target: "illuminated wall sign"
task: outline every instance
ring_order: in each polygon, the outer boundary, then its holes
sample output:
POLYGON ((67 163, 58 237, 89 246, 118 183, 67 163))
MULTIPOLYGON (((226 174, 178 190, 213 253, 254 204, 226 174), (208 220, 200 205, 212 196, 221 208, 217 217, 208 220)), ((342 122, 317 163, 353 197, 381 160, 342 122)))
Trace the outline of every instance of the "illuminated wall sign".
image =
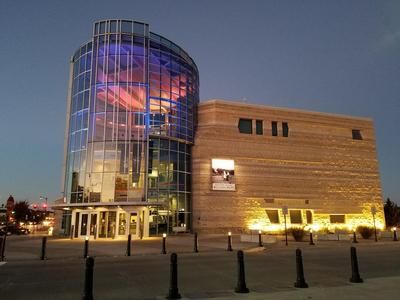
POLYGON ((218 159, 212 159, 212 190, 231 191, 235 191, 234 167, 234 160, 218 159))

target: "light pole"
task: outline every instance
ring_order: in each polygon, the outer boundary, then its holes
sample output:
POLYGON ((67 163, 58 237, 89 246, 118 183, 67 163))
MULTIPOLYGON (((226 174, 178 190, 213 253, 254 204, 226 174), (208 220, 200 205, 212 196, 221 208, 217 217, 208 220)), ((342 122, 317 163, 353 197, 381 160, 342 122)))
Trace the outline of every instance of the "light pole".
POLYGON ((378 242, 377 236, 376 225, 375 219, 375 215, 377 211, 375 206, 372 206, 371 208, 371 212, 373 217, 374 231, 375 238, 375 242, 378 242))
POLYGON ((45 206, 44 204, 45 211, 47 211, 48 199, 47 197, 40 196, 40 200, 42 201, 45 200, 45 206))
POLYGON ((282 211, 284 215, 285 231, 285 245, 288 246, 288 241, 287 226, 286 216, 288 213, 288 208, 287 206, 283 206, 282 209, 282 211))

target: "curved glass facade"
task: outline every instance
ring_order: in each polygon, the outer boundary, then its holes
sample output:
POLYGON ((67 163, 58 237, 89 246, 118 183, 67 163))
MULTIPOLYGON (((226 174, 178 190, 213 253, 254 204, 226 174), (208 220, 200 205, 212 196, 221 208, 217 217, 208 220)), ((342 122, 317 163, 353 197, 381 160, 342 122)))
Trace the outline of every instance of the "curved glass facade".
POLYGON ((189 228, 190 220, 191 151, 196 123, 196 109, 199 98, 199 81, 197 67, 185 51, 175 44, 159 35, 151 33, 147 24, 125 20, 107 20, 94 23, 92 40, 80 47, 73 56, 71 99, 66 163, 65 192, 67 203, 78 204, 98 205, 115 202, 119 205, 126 205, 140 202, 149 207, 150 232, 155 233, 164 226, 167 230, 182 226, 189 228))

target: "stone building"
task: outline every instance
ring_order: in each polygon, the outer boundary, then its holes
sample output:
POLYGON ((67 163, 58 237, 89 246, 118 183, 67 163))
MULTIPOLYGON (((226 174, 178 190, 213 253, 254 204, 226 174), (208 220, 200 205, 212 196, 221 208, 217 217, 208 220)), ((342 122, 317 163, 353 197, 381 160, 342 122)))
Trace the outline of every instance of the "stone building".
POLYGON ((198 123, 192 155, 193 230, 201 232, 244 232, 250 230, 281 231, 284 227, 285 212, 288 226, 305 227, 316 230, 353 229, 360 225, 373 226, 374 218, 378 228, 383 228, 384 220, 382 196, 373 121, 365 118, 248 104, 221 100, 212 100, 200 103, 198 110, 198 123))

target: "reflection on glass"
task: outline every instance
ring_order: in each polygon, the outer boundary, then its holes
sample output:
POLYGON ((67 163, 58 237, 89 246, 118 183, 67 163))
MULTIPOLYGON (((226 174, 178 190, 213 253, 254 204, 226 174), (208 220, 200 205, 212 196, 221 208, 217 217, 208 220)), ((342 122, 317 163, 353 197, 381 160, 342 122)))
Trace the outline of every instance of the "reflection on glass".
POLYGON ((125 235, 126 231, 126 214, 124 213, 119 213, 119 219, 118 234, 121 235, 125 235))

